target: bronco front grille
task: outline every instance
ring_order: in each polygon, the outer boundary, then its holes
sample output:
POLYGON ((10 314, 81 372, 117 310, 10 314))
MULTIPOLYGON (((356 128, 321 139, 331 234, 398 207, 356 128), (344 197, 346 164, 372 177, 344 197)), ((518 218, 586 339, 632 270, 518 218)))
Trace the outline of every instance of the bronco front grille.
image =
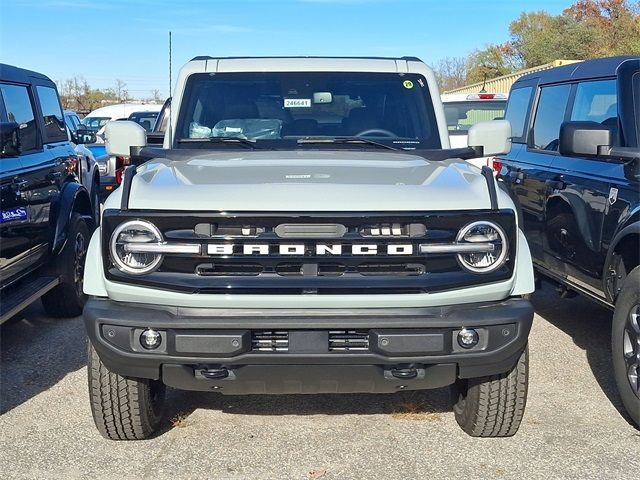
POLYGON ((198 294, 342 294, 412 294, 448 290, 509 279, 513 270, 513 255, 503 267, 489 274, 477 275, 464 270, 459 264, 454 253, 420 253, 420 246, 426 244, 449 244, 456 241, 456 236, 462 227, 480 218, 500 223, 510 241, 510 253, 515 251, 515 219, 512 211, 500 211, 373 213, 330 213, 298 214, 177 212, 105 210, 103 217, 103 246, 106 277, 112 281, 198 294), (108 246, 111 234, 119 224, 133 217, 155 223, 167 244, 184 248, 162 252, 162 261, 156 271, 135 277, 119 271, 111 262, 108 246))

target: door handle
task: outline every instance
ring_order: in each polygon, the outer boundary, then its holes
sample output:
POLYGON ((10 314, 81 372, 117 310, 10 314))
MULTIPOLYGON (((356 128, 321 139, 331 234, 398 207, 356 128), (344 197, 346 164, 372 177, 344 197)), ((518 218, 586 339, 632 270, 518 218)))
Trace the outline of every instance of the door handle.
POLYGON ((552 190, 563 190, 566 188, 566 184, 560 177, 556 177, 558 178, 545 180, 545 184, 552 190))

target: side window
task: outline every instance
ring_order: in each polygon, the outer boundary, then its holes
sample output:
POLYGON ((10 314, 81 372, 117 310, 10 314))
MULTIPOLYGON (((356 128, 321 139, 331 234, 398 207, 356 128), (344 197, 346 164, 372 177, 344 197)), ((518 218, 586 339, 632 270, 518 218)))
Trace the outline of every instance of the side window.
POLYGON ((37 91, 43 116, 45 136, 48 142, 63 141, 67 139, 63 114, 61 108, 57 93, 55 89, 50 87, 37 86, 37 91))
POLYGON ((524 131, 529 103, 532 91, 532 87, 525 87, 512 90, 510 94, 505 113, 505 119, 510 121, 512 129, 512 135, 515 143, 520 143, 515 140, 520 139, 524 136, 524 131))
POLYGON ((601 123, 612 123, 615 127, 617 124, 617 107, 616 84, 614 79, 610 80, 585 82, 579 83, 576 90, 576 94, 571 116, 571 120, 580 121, 591 121, 601 123))
POLYGON ((6 112, 9 121, 18 123, 20 126, 20 140, 23 153, 35 149, 39 146, 38 145, 37 128, 35 120, 34 112, 27 87, 15 85, 0 84, 0 89, 6 112))
POLYGON ((564 120, 566 108, 571 86, 567 84, 541 88, 541 91, 533 127, 533 148, 552 151, 557 151, 560 127, 564 120))

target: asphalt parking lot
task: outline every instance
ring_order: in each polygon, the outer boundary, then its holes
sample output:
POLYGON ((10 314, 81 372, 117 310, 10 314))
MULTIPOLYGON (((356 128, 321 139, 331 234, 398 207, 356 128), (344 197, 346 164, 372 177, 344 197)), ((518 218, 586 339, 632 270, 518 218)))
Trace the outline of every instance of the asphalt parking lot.
POLYGON ((169 414, 172 426, 151 441, 125 442, 105 441, 94 428, 86 392, 86 341, 82 319, 51 320, 37 303, 1 328, 0 469, 3 478, 230 478, 287 478, 310 479, 381 478, 621 478, 637 476, 640 466, 640 433, 626 421, 611 373, 610 350, 610 312, 581 298, 559 299, 548 285, 533 296, 537 314, 530 342, 531 366, 529 401, 520 433, 509 439, 472 439, 457 428, 447 389, 389 395, 224 397, 216 394, 193 394, 169 391, 169 414))

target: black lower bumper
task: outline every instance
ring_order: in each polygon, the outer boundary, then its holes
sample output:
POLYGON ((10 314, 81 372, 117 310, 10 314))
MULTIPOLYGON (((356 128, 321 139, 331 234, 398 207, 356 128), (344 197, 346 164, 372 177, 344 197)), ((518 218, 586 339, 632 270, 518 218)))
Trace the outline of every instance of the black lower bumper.
POLYGON ((90 339, 105 365, 114 372, 124 376, 162 380, 168 385, 189 390, 218 391, 229 394, 274 393, 325 393, 388 392, 442 387, 452 383, 458 378, 470 378, 502 373, 510 370, 525 347, 533 318, 533 308, 527 300, 511 299, 500 302, 424 308, 302 309, 211 309, 171 307, 126 303, 91 298, 85 307, 84 318, 90 339), (140 341, 141 333, 150 327, 160 333, 161 344, 153 350, 144 349, 140 341), (474 329, 478 335, 477 345, 464 349, 458 342, 458 334, 462 328, 474 329))

